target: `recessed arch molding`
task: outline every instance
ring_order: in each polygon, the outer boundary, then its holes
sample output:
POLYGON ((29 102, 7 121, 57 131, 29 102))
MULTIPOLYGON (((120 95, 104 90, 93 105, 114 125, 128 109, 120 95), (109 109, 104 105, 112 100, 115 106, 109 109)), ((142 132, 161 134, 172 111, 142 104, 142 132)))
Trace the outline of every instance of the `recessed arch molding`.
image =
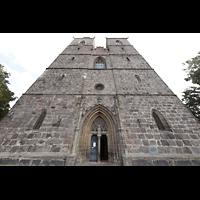
POLYGON ((89 110, 86 113, 81 122, 80 134, 80 138, 79 142, 77 160, 79 162, 90 161, 91 139, 92 135, 97 135, 99 143, 98 148, 98 162, 99 162, 101 158, 100 151, 101 153, 100 144, 101 138, 102 136, 107 137, 107 145, 108 157, 108 161, 118 161, 120 160, 119 151, 119 145, 117 121, 115 117, 111 111, 107 108, 99 104, 93 107, 89 110), (94 121, 99 127, 99 132, 97 129, 93 129, 92 126, 94 126, 94 121), (105 126, 107 127, 100 127, 103 120, 105 126), (99 120, 99 125, 98 123, 99 120))

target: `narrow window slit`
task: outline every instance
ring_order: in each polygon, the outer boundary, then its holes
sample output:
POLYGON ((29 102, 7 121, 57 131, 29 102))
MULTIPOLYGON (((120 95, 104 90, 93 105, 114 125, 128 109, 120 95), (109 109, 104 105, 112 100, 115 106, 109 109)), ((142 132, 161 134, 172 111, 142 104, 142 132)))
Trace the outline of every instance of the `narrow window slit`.
POLYGON ((138 82, 141 82, 141 80, 139 76, 137 75, 135 75, 135 79, 136 78, 138 82))

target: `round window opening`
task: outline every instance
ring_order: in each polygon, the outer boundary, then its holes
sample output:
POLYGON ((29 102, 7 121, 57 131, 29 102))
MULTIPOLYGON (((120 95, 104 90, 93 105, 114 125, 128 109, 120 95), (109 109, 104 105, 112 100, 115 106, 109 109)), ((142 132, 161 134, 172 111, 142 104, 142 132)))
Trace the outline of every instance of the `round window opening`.
POLYGON ((102 84, 96 84, 95 87, 96 90, 103 90, 104 89, 104 85, 102 84))

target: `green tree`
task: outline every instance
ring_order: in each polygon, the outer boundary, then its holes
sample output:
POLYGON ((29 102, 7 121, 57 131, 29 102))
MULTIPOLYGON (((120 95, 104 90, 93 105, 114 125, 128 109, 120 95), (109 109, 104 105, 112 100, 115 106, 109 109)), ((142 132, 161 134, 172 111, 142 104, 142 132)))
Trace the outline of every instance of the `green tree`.
POLYGON ((195 57, 191 59, 186 61, 183 65, 187 64, 188 66, 183 70, 187 72, 187 77, 184 79, 187 81, 192 81, 193 84, 197 84, 186 89, 185 90, 183 93, 183 98, 182 100, 185 104, 198 119, 200 122, 200 52, 197 53, 199 54, 195 57))
POLYGON ((14 97, 14 93, 10 91, 7 85, 10 84, 8 80, 6 79, 9 78, 10 74, 5 71, 4 70, 4 66, 0 64, 0 120, 6 115, 10 108, 9 102, 14 100, 18 97, 14 97))

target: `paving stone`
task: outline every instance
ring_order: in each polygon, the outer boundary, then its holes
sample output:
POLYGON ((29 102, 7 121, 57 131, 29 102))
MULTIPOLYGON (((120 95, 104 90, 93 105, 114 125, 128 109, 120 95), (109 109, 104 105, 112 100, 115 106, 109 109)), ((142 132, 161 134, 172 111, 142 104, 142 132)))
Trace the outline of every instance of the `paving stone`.
POLYGON ((20 159, 19 166, 28 166, 30 162, 30 160, 22 159, 21 161, 20 159))
POLYGON ((5 159, 0 159, 0 165, 16 165, 18 163, 18 159, 11 159, 7 158, 5 159))
POLYGON ((31 166, 39 166, 41 161, 42 160, 33 160, 31 166))
POLYGON ((43 160, 40 166, 49 166, 50 165, 50 161, 48 161, 44 160, 44 162, 43 160))
POLYGON ((59 160, 51 160, 50 165, 51 166, 63 166, 64 164, 64 162, 59 160))
POLYGON ((191 162, 192 162, 194 166, 200 166, 200 160, 191 160, 191 162))
POLYGON ((176 160, 178 161, 174 161, 176 167, 177 166, 191 166, 194 164, 189 160, 176 160))
POLYGON ((152 163, 151 163, 148 161, 144 159, 139 159, 135 160, 132 160, 132 166, 153 166, 152 163))
POLYGON ((153 163, 155 166, 169 166, 169 163, 165 160, 154 160, 153 163))

